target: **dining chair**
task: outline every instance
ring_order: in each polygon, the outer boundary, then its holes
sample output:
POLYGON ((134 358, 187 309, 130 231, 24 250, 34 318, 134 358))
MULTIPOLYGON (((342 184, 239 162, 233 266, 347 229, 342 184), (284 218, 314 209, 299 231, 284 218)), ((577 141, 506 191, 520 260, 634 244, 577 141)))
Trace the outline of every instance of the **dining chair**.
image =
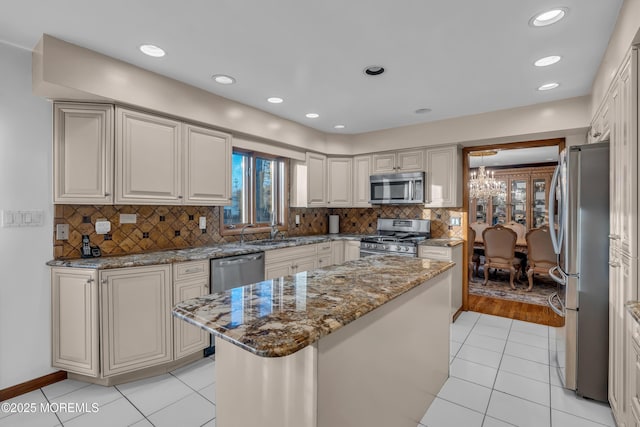
POLYGON ((468 234, 468 258, 469 276, 469 280, 473 280, 473 277, 477 276, 480 262, 480 258, 479 254, 475 253, 474 243, 475 243, 476 232, 473 228, 469 227, 468 234))
POLYGON ((474 241, 477 243, 482 243, 482 239, 483 231, 490 226, 489 225, 489 224, 482 222, 473 222, 468 225, 475 231, 475 236, 476 236, 474 241))
POLYGON ((543 275, 549 276, 549 269, 557 265, 557 261, 552 242, 548 225, 538 228, 530 230, 526 235, 528 253, 527 258, 528 258, 527 275, 529 285, 527 291, 531 291, 533 286, 533 275, 536 273, 543 275))
POLYGON ((482 285, 487 285, 489 278, 489 269, 494 268, 498 269, 509 270, 510 274, 509 284, 512 289, 515 289, 514 280, 516 273, 520 268, 520 261, 515 255, 515 250, 517 235, 512 229, 497 224, 496 226, 487 228, 483 231, 484 248, 485 252, 484 272, 485 280, 482 285))
POLYGON ((515 221, 510 221, 507 223, 503 225, 507 228, 508 228, 512 229, 517 235, 517 243, 524 242, 525 242, 526 228, 524 225, 519 223, 515 221))

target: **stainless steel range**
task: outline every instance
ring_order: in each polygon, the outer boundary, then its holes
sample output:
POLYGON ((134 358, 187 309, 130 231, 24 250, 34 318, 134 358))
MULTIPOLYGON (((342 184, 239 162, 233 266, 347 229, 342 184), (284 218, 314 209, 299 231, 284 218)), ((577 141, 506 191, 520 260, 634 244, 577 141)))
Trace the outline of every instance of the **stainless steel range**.
POLYGON ((416 257, 419 243, 426 239, 430 238, 430 220, 398 219, 378 219, 377 226, 378 234, 365 237, 361 239, 360 252, 361 257, 365 256, 383 254, 396 255, 412 257, 416 257))

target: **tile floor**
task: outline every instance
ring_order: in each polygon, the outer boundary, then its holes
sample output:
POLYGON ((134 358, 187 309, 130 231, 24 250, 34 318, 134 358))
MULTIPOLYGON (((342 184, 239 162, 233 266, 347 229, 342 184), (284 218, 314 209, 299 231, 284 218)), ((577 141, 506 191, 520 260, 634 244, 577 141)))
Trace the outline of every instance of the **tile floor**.
MULTIPOLYGON (((574 393, 562 389, 554 368, 549 342, 554 338, 555 328, 465 311, 452 326, 451 333, 450 377, 445 384, 417 427, 500 427, 504 426, 567 427, 587 427, 616 426, 608 406, 576 397, 574 393)), ((13 399, 8 402, 25 403, 97 403, 100 409, 94 413, 77 413, 65 412, 51 413, 7 414, 0 411, 0 426, 41 427, 66 426, 114 427, 121 426, 148 426, 215 427, 215 392, 214 359, 205 358, 188 366, 161 376, 112 387, 103 387, 70 380, 59 382, 13 399)))

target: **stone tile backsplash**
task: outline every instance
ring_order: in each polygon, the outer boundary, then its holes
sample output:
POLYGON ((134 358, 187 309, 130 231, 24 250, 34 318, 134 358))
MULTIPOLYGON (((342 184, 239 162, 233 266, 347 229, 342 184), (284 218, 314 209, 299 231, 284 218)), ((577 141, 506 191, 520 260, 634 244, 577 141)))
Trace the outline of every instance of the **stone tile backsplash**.
MULTIPOLYGON (((140 253, 160 250, 177 249, 238 241, 239 236, 222 236, 219 232, 219 222, 223 207, 173 206, 128 206, 56 205, 54 224, 69 223, 69 239, 65 241, 56 240, 54 231, 53 239, 54 259, 80 258, 81 239, 83 234, 89 235, 91 245, 101 248, 103 256, 140 253), (104 218, 111 222, 111 232, 105 235, 95 233, 95 222, 104 218), (120 224, 120 214, 137 214, 136 224, 120 224), (208 227, 203 231, 198 228, 200 216, 206 217, 208 227)), ((462 237, 462 227, 448 227, 450 216, 462 216, 462 209, 424 209, 418 206, 383 206, 371 208, 290 208, 287 235, 292 236, 323 234, 328 233, 328 214, 336 214, 340 216, 340 232, 347 233, 372 234, 376 232, 377 218, 412 218, 431 219, 431 227, 432 237, 462 237), (300 223, 295 225, 295 215, 300 216, 300 223)), ((268 238, 268 233, 247 234, 247 240, 268 238)))

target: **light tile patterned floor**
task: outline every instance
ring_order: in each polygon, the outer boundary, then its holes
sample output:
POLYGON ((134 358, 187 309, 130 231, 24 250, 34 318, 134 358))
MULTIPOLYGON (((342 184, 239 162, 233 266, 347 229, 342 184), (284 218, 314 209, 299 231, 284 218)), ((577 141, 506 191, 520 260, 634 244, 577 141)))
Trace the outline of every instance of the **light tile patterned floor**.
MULTIPOLYGON (((555 328, 465 311, 452 326, 450 377, 445 384, 417 427, 497 427, 510 426, 561 427, 589 427, 616 426, 608 406, 576 397, 574 393, 563 389, 555 372, 549 342, 554 338, 555 328)), ((167 374, 113 387, 103 387, 70 380, 63 381, 15 398, 10 401, 27 403, 80 402, 97 403, 100 411, 86 414, 64 412, 56 413, 8 414, 0 412, 0 427, 109 426, 148 426, 215 427, 215 364, 214 359, 206 358, 167 374)))

